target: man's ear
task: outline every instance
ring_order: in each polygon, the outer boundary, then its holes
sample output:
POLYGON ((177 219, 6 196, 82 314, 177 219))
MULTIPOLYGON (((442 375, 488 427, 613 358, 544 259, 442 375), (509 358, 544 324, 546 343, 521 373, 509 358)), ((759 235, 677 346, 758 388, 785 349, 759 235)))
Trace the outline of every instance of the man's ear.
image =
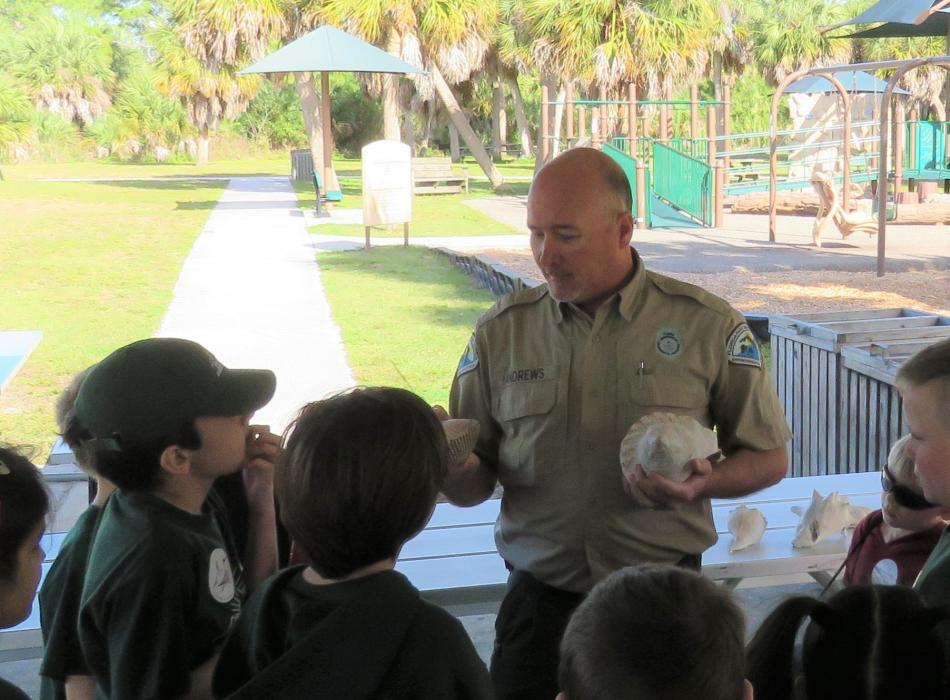
POLYGON ((620 235, 620 243, 622 248, 626 248, 630 245, 632 238, 634 226, 634 220, 632 214, 629 212, 624 212, 619 214, 617 223, 620 235))
POLYGON ((191 452, 176 445, 170 445, 164 449, 160 456, 159 462, 163 470, 172 475, 182 475, 190 472, 191 462, 191 452))
POLYGON ((753 700, 754 692, 752 684, 749 680, 745 679, 744 681, 743 694, 743 700, 753 700))

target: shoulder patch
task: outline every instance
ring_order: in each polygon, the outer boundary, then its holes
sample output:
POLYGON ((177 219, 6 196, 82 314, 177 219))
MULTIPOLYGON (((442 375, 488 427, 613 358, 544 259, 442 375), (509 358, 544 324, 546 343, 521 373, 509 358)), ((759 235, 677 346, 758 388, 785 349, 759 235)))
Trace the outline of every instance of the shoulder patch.
POLYGON ((477 368, 479 361, 476 348, 474 333, 470 338, 465 351, 460 359, 456 374, 457 378, 477 368))
POLYGON ((730 363, 762 368, 762 358, 760 349, 747 323, 739 323, 729 335, 726 346, 728 359, 730 363))

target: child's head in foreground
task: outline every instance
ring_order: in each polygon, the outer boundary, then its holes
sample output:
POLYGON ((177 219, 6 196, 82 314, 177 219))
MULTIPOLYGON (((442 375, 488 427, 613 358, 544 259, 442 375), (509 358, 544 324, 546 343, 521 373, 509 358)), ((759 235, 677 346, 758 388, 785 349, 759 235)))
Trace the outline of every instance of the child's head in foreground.
POLYGON ((154 491, 175 470, 182 459, 189 459, 194 471, 207 478, 236 471, 244 460, 249 415, 269 401, 275 390, 275 376, 268 370, 227 369, 200 344, 176 338, 150 338, 120 348, 92 367, 79 388, 71 416, 67 416, 64 438, 68 445, 79 444, 93 459, 95 471, 125 491, 154 491))
POLYGON ((41 566, 45 555, 40 543, 45 527, 49 500, 38 470, 27 458, 12 448, 0 447, 0 629, 15 626, 28 617, 32 608, 32 603, 40 578, 41 566))
POLYGON ((944 524, 943 518, 950 516, 950 508, 930 503, 926 498, 916 472, 914 463, 907 452, 906 447, 910 440, 910 435, 905 435, 896 441, 890 449, 886 465, 883 470, 882 481, 881 509, 883 521, 890 527, 914 532, 927 530, 944 524))
POLYGON ((846 588, 825 602, 811 597, 797 596, 784 601, 763 622, 750 644, 747 655, 749 678, 755 689, 756 700, 839 700, 846 698, 857 700, 892 700, 896 699, 933 700, 946 697, 943 681, 946 665, 942 641, 933 628, 948 617, 943 608, 927 608, 916 591, 908 587, 859 585, 846 588), (806 623, 799 662, 796 655, 796 640, 802 623, 806 623))
POLYGON ((344 579, 369 566, 395 558, 405 541, 421 530, 430 517, 445 474, 447 447, 442 425, 429 405, 413 393, 397 388, 359 388, 304 406, 285 434, 285 445, 274 480, 282 521, 312 567, 324 579, 344 579))
POLYGON ((744 679, 744 617, 728 590, 694 572, 667 566, 643 566, 622 569, 595 586, 570 620, 561 643, 559 681, 562 692, 558 700, 671 700, 683 698, 701 698, 705 700, 740 700, 749 697, 750 688, 744 679))
POLYGON ((929 501, 950 507, 950 337, 921 350, 904 363, 897 373, 896 383, 902 395, 904 415, 912 437, 905 448, 915 464, 924 494, 929 501))

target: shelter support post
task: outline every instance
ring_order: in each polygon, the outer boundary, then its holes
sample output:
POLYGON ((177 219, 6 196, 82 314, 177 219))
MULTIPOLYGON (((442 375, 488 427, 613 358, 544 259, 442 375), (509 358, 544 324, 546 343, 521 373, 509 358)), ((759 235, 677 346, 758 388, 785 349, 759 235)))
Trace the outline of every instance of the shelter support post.
POLYGON ((637 140, 638 136, 637 131, 637 90, 635 82, 628 85, 628 125, 629 153, 633 158, 638 158, 637 140))
POLYGON ((565 87, 565 107, 567 148, 571 147, 572 142, 574 138, 574 98, 573 83, 569 80, 565 87))
POLYGON ((636 178, 637 200, 637 217, 636 224, 638 229, 646 229, 648 225, 646 213, 646 189, 645 162, 641 159, 637 157, 636 164, 636 178))
POLYGON ((725 163, 724 159, 717 159, 714 168, 714 226, 717 228, 722 228, 724 224, 724 185, 725 163))
MULTIPOLYGON (((731 133, 731 87, 727 82, 723 87, 723 121, 724 151, 728 152, 731 151, 731 141, 729 137, 731 133)), ((727 155, 725 159, 724 167, 727 171, 730 166, 730 159, 727 155)))
POLYGON ((542 84, 541 89, 541 163, 547 163, 550 151, 550 135, 549 112, 549 90, 547 84, 542 84))
POLYGON ((321 71, 321 87, 322 97, 321 104, 322 120, 324 187, 327 192, 339 189, 332 167, 332 141, 331 128, 330 105, 329 71, 321 71))
POLYGON ((904 144, 904 129, 905 121, 903 104, 899 102, 895 104, 893 159, 894 169, 894 181, 895 201, 899 202, 901 197, 903 178, 904 144))

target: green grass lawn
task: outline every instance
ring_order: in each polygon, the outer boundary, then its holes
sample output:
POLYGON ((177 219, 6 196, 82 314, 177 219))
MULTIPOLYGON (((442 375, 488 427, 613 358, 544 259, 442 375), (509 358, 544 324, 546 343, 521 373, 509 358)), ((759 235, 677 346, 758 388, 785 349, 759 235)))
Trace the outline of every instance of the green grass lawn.
MULTIPOLYGON (((466 194, 417 195, 412 198, 412 221, 410 225, 410 237, 499 235, 520 232, 516 229, 486 216, 464 203, 465 199, 473 199, 494 195, 487 182, 470 182, 470 192, 466 194)), ((340 183, 344 198, 337 206, 342 209, 362 209, 362 187, 360 178, 340 177, 340 183)), ((362 239, 365 231, 361 225, 337 224, 327 223, 308 227, 311 233, 330 235, 350 236, 362 239)), ((304 183, 294 182, 294 186, 302 209, 313 209, 315 204, 314 187, 304 183)), ((403 237, 402 225, 398 225, 391 231, 383 229, 373 229, 372 237, 403 237)), ((526 193, 528 183, 517 183, 514 190, 526 193)))
MULTIPOLYGON (((75 373, 124 343, 154 334, 167 307, 183 261, 226 183, 214 181, 71 183, 6 180, 0 184, 0 330, 41 330, 44 338, 0 399, 0 441, 36 447, 34 459, 41 462, 54 437, 53 405, 56 397, 75 373)), ((85 163, 85 169, 74 168, 70 171, 90 176, 97 170, 85 163)))
POLYGON ((108 160, 59 163, 32 163, 0 165, 0 169, 7 180, 27 180, 57 178, 143 178, 251 175, 288 175, 290 171, 290 156, 289 154, 242 160, 218 160, 202 166, 185 163, 156 163, 146 164, 117 162, 108 160))
POLYGON ((478 318, 493 302, 492 295, 454 267, 445 257, 423 248, 380 247, 365 251, 322 253, 317 258, 335 322, 340 326, 349 363, 358 382, 367 385, 383 385, 403 387, 413 391, 431 403, 447 404, 450 385, 457 365, 478 318))

